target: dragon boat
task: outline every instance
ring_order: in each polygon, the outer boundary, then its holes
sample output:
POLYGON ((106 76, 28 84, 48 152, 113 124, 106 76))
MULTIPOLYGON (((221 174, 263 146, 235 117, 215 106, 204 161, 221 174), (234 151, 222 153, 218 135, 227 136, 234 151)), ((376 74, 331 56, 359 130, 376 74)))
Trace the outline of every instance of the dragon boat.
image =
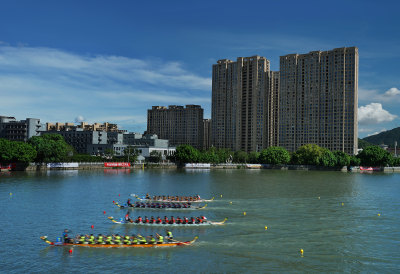
POLYGON ((119 248, 124 247, 129 248, 144 247, 142 248, 157 247, 164 247, 181 246, 185 246, 193 244, 198 238, 197 235, 193 240, 184 242, 173 240, 175 242, 170 242, 159 244, 88 244, 84 243, 82 244, 76 243, 72 243, 54 242, 47 239, 47 236, 43 236, 39 238, 41 239, 48 244, 52 246, 78 246, 87 247, 106 248, 115 247, 119 248))
POLYGON ((186 204, 182 207, 182 203, 168 202, 154 202, 156 203, 148 202, 137 202, 133 204, 129 205, 127 203, 123 204, 122 205, 117 202, 113 201, 113 204, 117 206, 121 209, 129 208, 136 209, 147 209, 168 210, 198 210, 203 209, 207 207, 207 203, 203 206, 194 206, 190 204, 186 204))
POLYGON ((139 196, 135 194, 131 194, 130 196, 134 197, 140 201, 143 202, 163 202, 184 203, 189 203, 187 202, 194 203, 204 203, 213 201, 215 197, 213 197, 210 199, 202 199, 198 196, 151 196, 139 197, 139 196))
POLYGON ((147 223, 139 222, 131 221, 133 222, 125 221, 123 217, 118 220, 114 219, 115 218, 111 216, 107 218, 116 224, 128 224, 135 225, 154 226, 198 226, 217 225, 224 225, 228 218, 225 218, 223 221, 219 222, 212 221, 206 220, 201 223, 147 223))

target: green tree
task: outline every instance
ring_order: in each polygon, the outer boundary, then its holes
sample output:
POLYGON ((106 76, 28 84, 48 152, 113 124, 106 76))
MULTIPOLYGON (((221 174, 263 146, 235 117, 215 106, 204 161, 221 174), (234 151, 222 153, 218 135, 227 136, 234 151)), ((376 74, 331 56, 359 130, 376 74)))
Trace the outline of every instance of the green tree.
POLYGON ((67 160, 69 155, 73 150, 65 141, 61 135, 57 134, 46 134, 42 136, 35 136, 30 139, 29 142, 35 149, 37 151, 37 155, 35 159, 36 162, 48 163, 51 162, 62 162, 67 160))
POLYGON ((248 155, 248 159, 249 163, 251 163, 255 164, 259 163, 258 160, 260 153, 258 152, 250 152, 248 155))
POLYGON ((248 154, 246 152, 242 151, 236 151, 233 156, 233 162, 236 163, 246 163, 248 160, 248 154))
POLYGON ((352 155, 351 157, 350 155, 350 166, 360 166, 361 160, 356 156, 352 155))
POLYGON ((149 156, 148 161, 153 163, 157 163, 161 162, 162 158, 162 156, 161 152, 157 151, 151 151, 149 156))
POLYGON ((31 162, 36 156, 36 150, 29 144, 22 142, 15 141, 11 141, 4 139, 0 139, 0 162, 8 163, 12 162, 27 163, 31 162))
POLYGON ((336 166, 337 162, 337 160, 335 156, 331 151, 327 149, 323 149, 323 152, 319 160, 319 165, 326 167, 332 167, 336 166))
POLYGON ((189 145, 181 145, 176 148, 175 157, 176 162, 181 163, 196 163, 198 162, 200 158, 200 154, 198 150, 193 147, 189 145))
POLYGON ((216 149, 214 148, 210 148, 209 150, 200 152, 199 155, 199 162, 206 163, 210 163, 215 164, 219 163, 219 158, 216 152, 216 149))
MULTIPOLYGON (((124 149, 123 154, 124 152, 124 160, 131 162, 135 162, 137 159, 139 154, 139 150, 132 146, 128 146, 124 149)), ((150 155, 151 157, 151 154, 150 155)))
POLYGON ((15 152, 14 153, 15 157, 13 160, 17 161, 15 162, 27 163, 31 162, 36 158, 37 154, 37 153, 33 146, 27 143, 21 142, 14 142, 14 148, 15 152))
POLYGON ((233 153, 232 152, 230 149, 218 149, 216 152, 216 153, 218 157, 218 163, 227 163, 228 161, 229 160, 233 158, 231 157, 233 153))
POLYGON ((293 154, 293 162, 294 164, 307 165, 319 165, 320 163, 321 158, 324 152, 324 149, 315 144, 307 144, 302 146, 294 153, 293 154))
POLYGON ((369 146, 361 151, 357 156, 360 160, 361 161, 361 165, 370 166, 385 166, 391 163, 392 161, 392 157, 390 153, 383 149, 378 146, 369 146))
POLYGON ((351 157, 349 155, 342 151, 336 151, 332 153, 335 155, 336 159, 336 166, 341 167, 345 166, 349 166, 350 165, 350 161, 351 157))
POLYGON ((258 159, 260 163, 265 164, 275 164, 273 165, 280 164, 285 164, 289 163, 290 159, 290 153, 285 149, 281 147, 275 147, 273 146, 266 149, 262 150, 260 154, 258 159))

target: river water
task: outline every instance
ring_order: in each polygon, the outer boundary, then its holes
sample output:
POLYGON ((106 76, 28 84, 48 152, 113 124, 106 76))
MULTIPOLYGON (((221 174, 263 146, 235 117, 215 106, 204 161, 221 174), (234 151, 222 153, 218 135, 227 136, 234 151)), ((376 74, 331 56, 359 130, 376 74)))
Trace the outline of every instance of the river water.
POLYGON ((325 272, 383 272, 392 273, 400 271, 400 174, 369 174, 309 171, 245 170, 114 170, 95 171, 51 171, 40 173, 0 173, 0 273, 43 272, 93 273, 106 272, 128 273, 180 272, 208 273, 325 272), (205 198, 215 197, 215 201, 209 203, 206 209, 199 211, 167 211, 147 210, 135 211, 133 215, 162 216, 206 215, 209 220, 220 221, 227 216, 228 220, 224 226, 174 227, 172 231, 176 239, 189 240, 196 236, 200 237, 193 246, 165 248, 93 248, 75 247, 70 255, 68 247, 51 247, 38 238, 46 234, 50 240, 60 236, 64 228, 70 228, 74 233, 137 234, 147 235, 165 232, 164 228, 112 224, 106 216, 122 217, 127 210, 120 210, 112 204, 112 200, 125 202, 130 193, 143 194, 147 192, 157 194, 183 195, 198 194, 205 198))

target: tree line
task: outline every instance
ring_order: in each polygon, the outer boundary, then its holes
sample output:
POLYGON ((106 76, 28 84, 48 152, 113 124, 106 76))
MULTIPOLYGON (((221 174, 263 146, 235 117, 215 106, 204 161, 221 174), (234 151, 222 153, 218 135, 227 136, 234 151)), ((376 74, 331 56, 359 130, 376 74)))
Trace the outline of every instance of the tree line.
POLYGON ((99 156, 95 156, 87 154, 77 154, 73 147, 67 144, 62 136, 58 134, 46 134, 44 135, 31 137, 28 142, 12 141, 0 138, 0 163, 6 164, 13 163, 21 163, 26 164, 31 162, 42 163, 69 162, 93 162, 116 161, 126 161, 135 162, 139 153, 136 148, 126 149, 124 155, 116 157, 114 153, 109 151, 106 155, 99 156))
MULTIPOLYGON (((217 149, 213 147, 207 150, 198 150, 189 145, 182 145, 178 146, 174 155, 168 157, 168 159, 179 164, 188 163, 208 163, 215 164, 231 162, 234 163, 248 163, 261 164, 284 165, 288 164, 299 165, 310 165, 328 167, 359 166, 359 165, 370 166, 400 166, 400 158, 395 158, 385 150, 377 146, 369 146, 365 148, 356 156, 350 156, 341 151, 331 151, 314 144, 308 144, 301 147, 294 153, 290 153, 285 149, 281 147, 270 147, 259 152, 252 152, 248 153, 241 151, 234 152, 228 149, 217 149)), ((139 154, 137 149, 133 147, 128 147, 122 156, 115 156, 112 150, 101 156, 94 156, 86 154, 77 154, 71 146, 67 144, 62 136, 58 134, 46 134, 42 136, 34 136, 27 142, 10 141, 5 139, 0 139, 0 163, 27 163, 34 162, 39 163, 62 162, 93 162, 116 161, 126 161, 135 162, 139 154)), ((162 159, 161 154, 153 151, 148 160, 151 162, 160 162, 162 159)))
POLYGON ((356 156, 351 156, 341 151, 331 151, 314 144, 308 144, 302 146, 296 151, 292 153, 288 152, 285 148, 279 147, 270 147, 259 152, 252 152, 248 153, 241 151, 232 152, 230 149, 217 149, 213 147, 208 150, 199 150, 189 145, 181 145, 177 147, 175 155, 169 159, 179 164, 189 163, 208 163, 215 164, 232 162, 233 163, 248 163, 261 164, 284 165, 290 164, 295 165, 310 165, 326 167, 332 167, 355 166, 363 165, 368 166, 400 166, 400 158, 395 158, 388 152, 377 146, 368 146, 356 156))

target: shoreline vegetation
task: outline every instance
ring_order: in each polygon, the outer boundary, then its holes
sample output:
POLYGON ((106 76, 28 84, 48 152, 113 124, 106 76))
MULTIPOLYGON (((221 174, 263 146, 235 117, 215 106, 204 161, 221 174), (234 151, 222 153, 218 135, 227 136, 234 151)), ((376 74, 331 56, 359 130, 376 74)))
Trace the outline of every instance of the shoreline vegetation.
POLYGON ((48 134, 33 137, 27 142, 10 141, 5 139, 0 139, 0 168, 12 164, 14 170, 48 170, 47 163, 79 163, 78 169, 114 169, 105 167, 104 162, 129 162, 132 167, 121 167, 126 169, 145 168, 181 168, 187 163, 208 163, 212 169, 223 168, 253 168, 295 170, 343 170, 347 168, 360 166, 379 167, 383 170, 390 169, 394 171, 400 166, 400 158, 395 158, 388 152, 378 146, 369 146, 365 148, 356 156, 351 156, 341 151, 331 151, 314 144, 309 144, 302 146, 296 151, 292 153, 281 147, 270 147, 259 152, 252 152, 248 153, 241 151, 234 152, 228 149, 217 149, 213 147, 207 150, 199 150, 189 145, 181 145, 177 147, 174 155, 163 158, 162 154, 152 153, 144 163, 136 163, 138 154, 136 149, 128 150, 130 155, 115 156, 112 150, 108 150, 104 155, 96 156, 76 153, 72 147, 67 144, 60 134, 48 134))

